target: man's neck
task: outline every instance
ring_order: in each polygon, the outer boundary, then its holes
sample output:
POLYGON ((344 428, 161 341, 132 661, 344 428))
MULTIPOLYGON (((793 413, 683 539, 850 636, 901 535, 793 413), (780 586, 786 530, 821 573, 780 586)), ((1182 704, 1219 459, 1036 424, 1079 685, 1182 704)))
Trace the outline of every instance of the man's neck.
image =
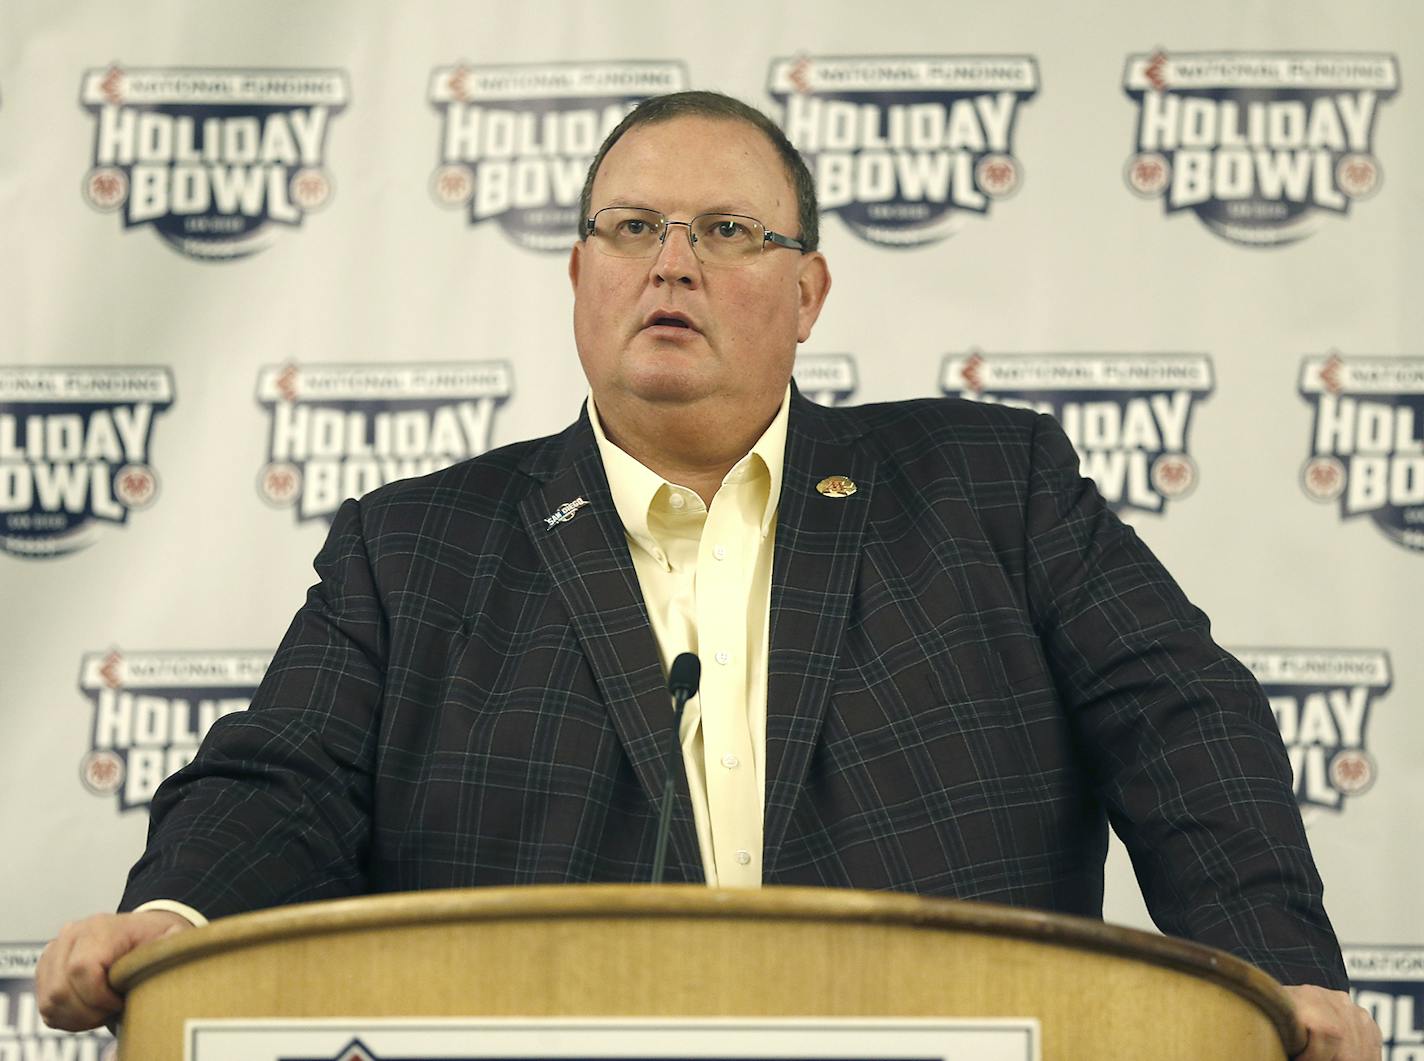
POLYGON ((731 415, 717 402, 699 402, 690 404, 627 402, 594 396, 600 422, 607 439, 662 478, 695 491, 708 506, 731 468, 756 444, 780 410, 781 397, 766 410, 747 410, 731 415))

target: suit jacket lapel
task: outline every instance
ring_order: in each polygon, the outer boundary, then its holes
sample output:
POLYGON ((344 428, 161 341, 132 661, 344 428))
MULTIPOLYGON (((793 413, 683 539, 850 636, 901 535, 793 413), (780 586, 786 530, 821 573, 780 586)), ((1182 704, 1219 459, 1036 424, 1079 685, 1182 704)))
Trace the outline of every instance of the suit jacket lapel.
MULTIPOLYGON (((564 604, 637 777, 654 806, 661 798, 672 745, 672 713, 662 666, 621 522, 617 515, 587 414, 524 464, 523 470, 542 483, 519 503, 522 518, 564 604), (548 525, 547 518, 578 497, 588 502, 564 521, 548 525)), ((671 848, 686 880, 704 879, 685 777, 678 768, 679 796, 674 805, 671 848)))
POLYGON ((802 789, 825 714, 855 588, 862 540, 876 474, 876 460, 842 422, 793 391, 772 575, 766 747, 767 760, 763 872, 769 880, 797 798, 802 789), (858 487, 852 496, 838 498, 821 495, 816 484, 829 475, 847 475, 858 487))

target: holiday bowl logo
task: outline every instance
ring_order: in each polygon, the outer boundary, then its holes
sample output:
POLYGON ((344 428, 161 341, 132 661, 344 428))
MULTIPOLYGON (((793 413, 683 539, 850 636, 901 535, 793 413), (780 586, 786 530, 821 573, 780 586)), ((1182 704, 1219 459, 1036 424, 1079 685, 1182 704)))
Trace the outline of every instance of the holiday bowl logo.
POLYGON ((844 405, 854 395, 858 385, 855 359, 851 355, 839 354, 798 354, 795 361, 794 380, 798 389, 811 400, 826 406, 844 405))
POLYGON ((782 129, 805 158, 814 177, 822 213, 838 215, 860 237, 873 244, 890 247, 918 246, 938 241, 957 232, 968 216, 987 216, 993 202, 1014 195, 1023 181, 1023 167, 1013 151, 1018 108, 1038 92, 1038 71, 1032 56, 999 56, 884 56, 802 57, 771 61, 768 91, 782 110, 782 129))
POLYGON ((1185 497, 1195 488, 1198 472, 1187 441, 1195 406, 1213 392, 1212 360, 1204 355, 1108 355, 1088 354, 1006 355, 973 353, 946 357, 940 386, 946 395, 1030 409, 1056 417, 1080 456, 1082 475, 1092 479, 1108 505, 1116 511, 1162 512, 1167 502, 1185 497))
POLYGON ((687 88, 687 73, 682 62, 613 61, 558 64, 438 67, 431 74, 428 97, 442 118, 440 162, 431 178, 431 192, 438 203, 466 213, 472 225, 494 220, 516 244, 533 250, 566 252, 580 233, 579 200, 588 167, 604 138, 635 105, 650 97, 687 88))
POLYGON ((1233 242, 1251 246, 1280 246, 1310 236, 1323 216, 1348 214, 1351 203, 1375 195, 1383 175, 1373 145, 1378 104, 1395 96, 1400 82, 1394 56, 1362 53, 1157 53, 1129 55, 1124 76, 1125 93, 1138 104, 1136 147, 1124 170, 1129 189, 1143 198, 1161 198, 1167 214, 1191 209, 1211 230, 1233 242))
POLYGON ((148 807, 160 782, 192 760, 203 737, 220 716, 247 709, 270 660, 270 653, 242 652, 160 652, 126 653, 115 650, 85 654, 81 659, 80 686, 94 713, 90 747, 81 763, 80 776, 85 787, 96 796, 115 797, 120 811, 148 807))
POLYGON ((0 1060, 13 1061, 116 1061, 117 1042, 106 1029, 101 1028, 87 1033, 72 1034, 47 1027, 39 1016, 34 978, 39 957, 45 947, 39 943, 0 943, 0 1060))
POLYGON ((1388 538, 1413 550, 1424 550, 1424 357, 1345 357, 1333 355, 1304 359, 1299 388, 1301 396, 1314 405, 1311 452, 1302 471, 1301 484, 1309 498, 1325 503, 1338 502, 1342 520, 1368 515, 1388 538))
POLYGON ((259 474, 258 491, 271 505, 293 507, 299 521, 331 517, 345 498, 358 497, 392 481, 427 474, 489 450, 495 411, 512 395, 512 371, 505 361, 452 363, 337 363, 267 366, 258 374, 257 401, 269 412, 268 462, 259 474))
POLYGON ((120 212, 125 229, 150 224, 172 247, 193 258, 206 261, 233 260, 269 247, 278 226, 298 227, 306 214, 323 208, 332 196, 332 179, 324 164, 329 119, 343 109, 349 99, 345 73, 337 70, 200 68, 110 68, 85 71, 80 100, 96 119, 92 167, 83 180, 83 195, 91 207, 101 212, 120 212))
POLYGON ((158 497, 159 478, 149 459, 155 417, 171 408, 174 398, 171 374, 167 367, 0 366, 0 550, 21 557, 55 557, 92 545, 102 524, 126 524, 130 513, 148 508, 158 497))
POLYGON ((1347 798, 1357 797, 1370 789, 1376 778, 1376 763, 1367 749, 1366 731, 1373 700, 1389 692, 1392 682, 1389 657, 1384 651, 1247 648, 1232 651, 1253 673, 1265 691, 1290 759, 1297 800, 1307 818, 1313 811, 1342 811, 1347 798))
POLYGON ((1354 1001, 1368 1012, 1380 1029, 1383 1041, 1383 1061, 1421 1061, 1424 1057, 1424 946, 1343 946, 1342 950, 1351 985, 1350 993, 1354 1001))

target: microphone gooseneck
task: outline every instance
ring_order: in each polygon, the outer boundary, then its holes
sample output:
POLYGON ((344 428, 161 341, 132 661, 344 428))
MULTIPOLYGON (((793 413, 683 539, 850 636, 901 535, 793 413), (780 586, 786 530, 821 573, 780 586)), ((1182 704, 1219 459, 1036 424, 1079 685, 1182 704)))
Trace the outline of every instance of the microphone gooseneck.
POLYGON ((660 807, 651 883, 658 884, 663 880, 670 827, 676 765, 681 753, 680 734, 681 722, 687 701, 697 694, 700 678, 700 659, 692 652, 683 652, 676 657, 671 665, 668 680, 668 690, 673 700, 674 714, 672 729, 672 755, 667 764, 664 787, 660 807))

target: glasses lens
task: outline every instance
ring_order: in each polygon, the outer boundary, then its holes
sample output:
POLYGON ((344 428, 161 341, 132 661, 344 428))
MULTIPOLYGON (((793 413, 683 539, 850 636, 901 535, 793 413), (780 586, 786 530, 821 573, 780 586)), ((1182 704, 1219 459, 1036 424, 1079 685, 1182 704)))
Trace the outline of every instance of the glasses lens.
POLYGON ((647 257, 656 254, 660 241, 659 231, 663 223, 661 215, 655 211, 635 208, 609 207, 598 211, 594 216, 594 236, 605 253, 619 257, 647 257))
POLYGON ((702 214, 692 219, 691 228, 696 237, 695 250, 703 260, 730 263, 744 262, 761 254, 764 241, 764 227, 751 217, 729 214, 702 214))

